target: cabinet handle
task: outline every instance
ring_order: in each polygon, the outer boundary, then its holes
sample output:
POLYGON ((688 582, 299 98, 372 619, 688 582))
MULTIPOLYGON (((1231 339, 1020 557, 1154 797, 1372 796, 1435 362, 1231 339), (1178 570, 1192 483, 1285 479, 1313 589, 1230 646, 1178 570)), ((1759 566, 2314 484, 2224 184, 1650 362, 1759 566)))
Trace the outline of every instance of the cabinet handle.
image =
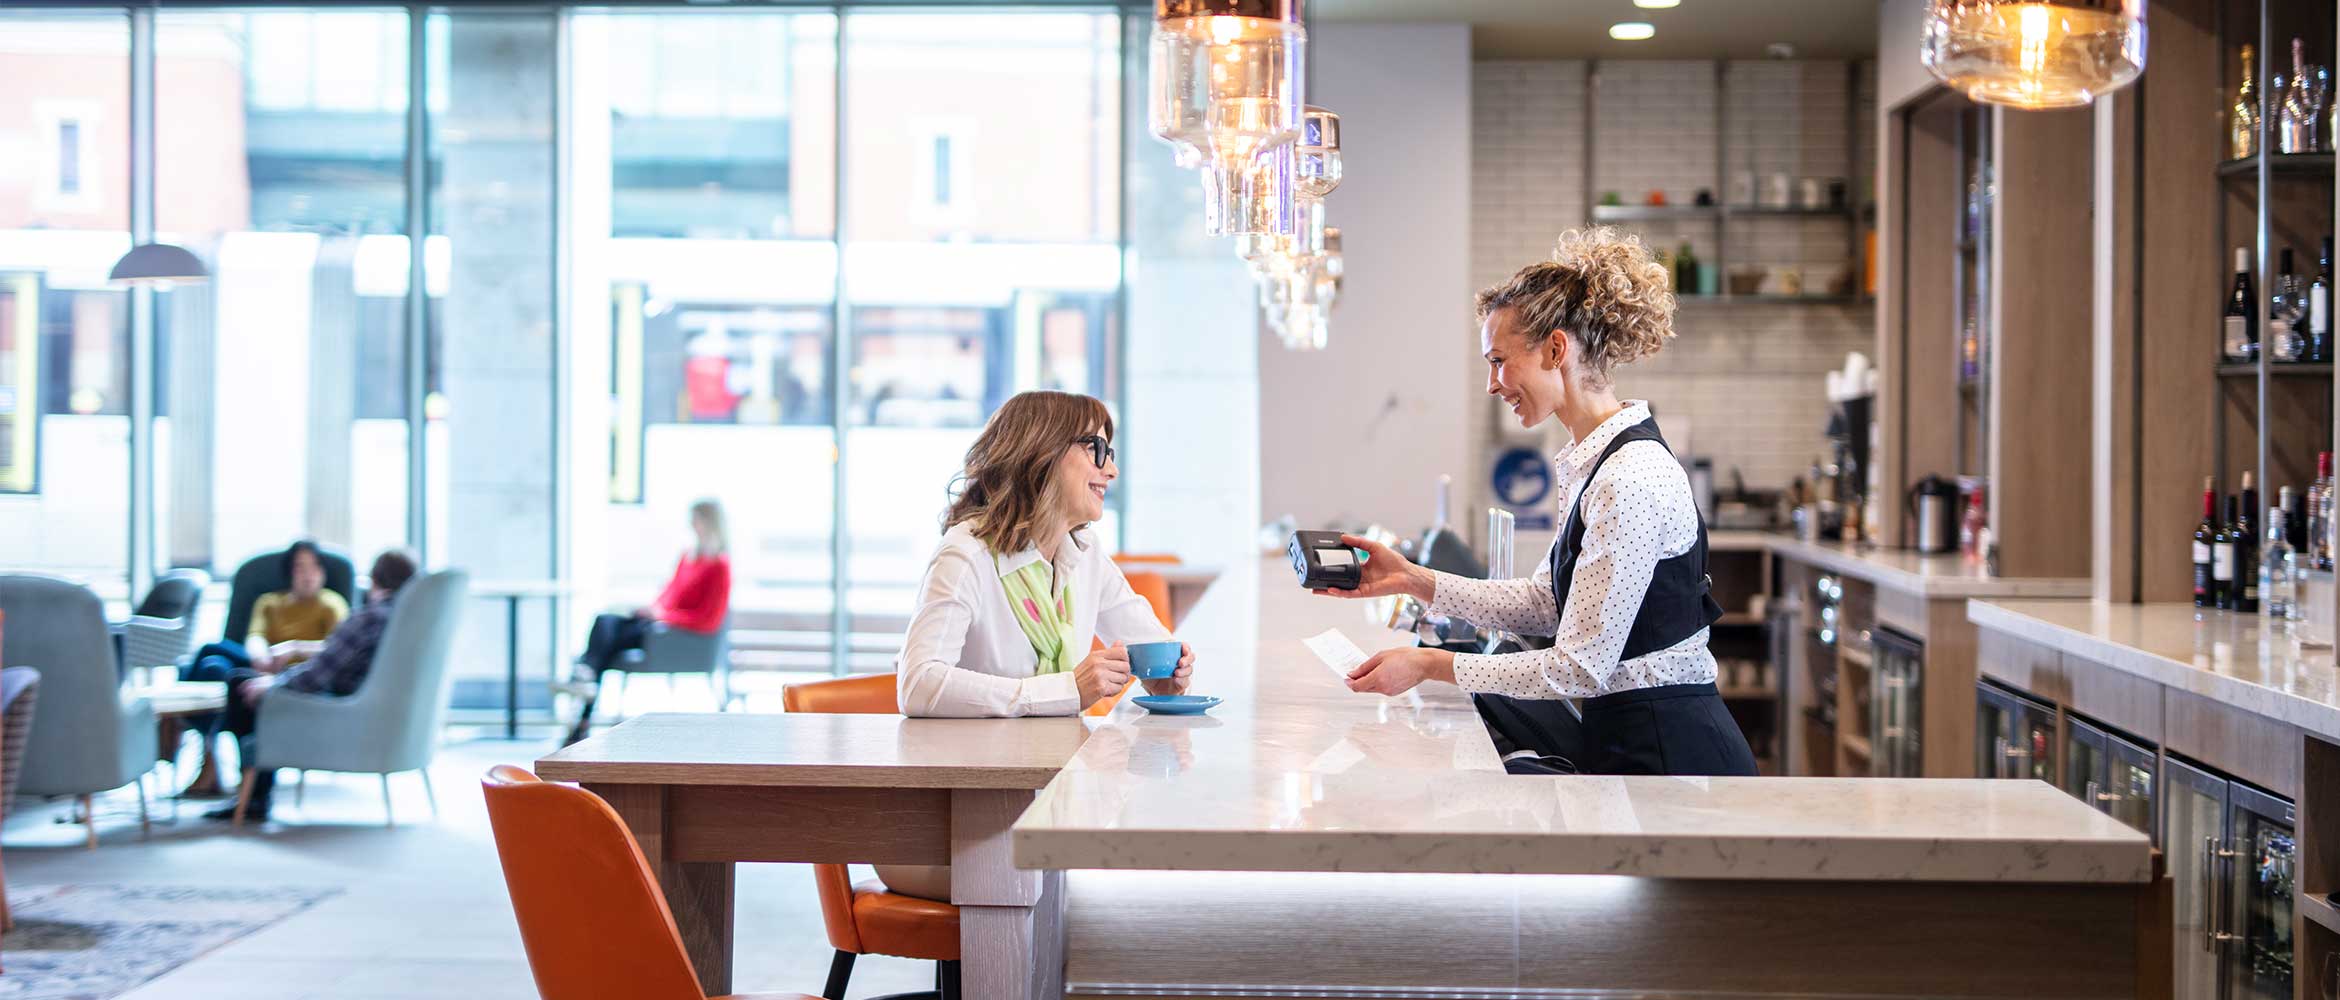
POLYGON ((2203 849, 2202 898, 2202 922, 2205 929, 2204 949, 2215 954, 2224 942, 2235 940, 2238 936, 2220 929, 2218 921, 2223 908, 2219 905, 2218 890, 2224 881, 2217 873, 2221 860, 2237 857, 2239 852, 2221 848, 2219 838, 2205 835, 2203 849))
POLYGON ((2101 802, 2114 802, 2124 800, 2126 797, 2117 793, 2107 792, 2096 792, 2094 795, 2094 801, 2101 802))

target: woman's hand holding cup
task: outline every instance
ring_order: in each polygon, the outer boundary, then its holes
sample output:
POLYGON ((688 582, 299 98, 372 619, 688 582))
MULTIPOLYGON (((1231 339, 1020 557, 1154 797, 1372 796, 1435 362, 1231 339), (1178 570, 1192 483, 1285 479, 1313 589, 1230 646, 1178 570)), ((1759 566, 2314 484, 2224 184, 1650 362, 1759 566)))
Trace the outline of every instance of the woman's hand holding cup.
POLYGON ((1434 599, 1435 582, 1431 571, 1414 564, 1385 544, 1358 535, 1342 534, 1340 538, 1342 543, 1365 552, 1367 557, 1360 568, 1360 584, 1355 590, 1319 589, 1313 592, 1320 595, 1348 598, 1371 598, 1398 595, 1412 596, 1426 604, 1434 599))
POLYGON ((1191 646, 1181 643, 1175 670, 1167 677, 1155 679, 1140 679, 1149 694, 1158 695, 1176 695, 1185 693, 1190 685, 1193 671, 1194 655, 1191 646))
POLYGON ((1110 647, 1094 650, 1074 667, 1073 672, 1081 701, 1081 708, 1085 710, 1098 701, 1118 694, 1131 679, 1129 658, 1126 646, 1118 644, 1110 647))

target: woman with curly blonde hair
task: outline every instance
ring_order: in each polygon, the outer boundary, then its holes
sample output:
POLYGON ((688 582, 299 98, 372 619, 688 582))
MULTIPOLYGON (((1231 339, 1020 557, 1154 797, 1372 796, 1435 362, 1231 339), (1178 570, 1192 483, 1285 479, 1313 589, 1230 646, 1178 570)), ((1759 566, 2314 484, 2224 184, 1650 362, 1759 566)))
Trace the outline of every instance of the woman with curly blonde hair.
POLYGON ((1564 521, 1548 560, 1528 579, 1473 580, 1416 567, 1388 547, 1357 536, 1345 541, 1369 553, 1361 588, 1339 596, 1412 595, 1435 611, 1515 634, 1554 636, 1551 648, 1483 655, 1414 648, 1378 653, 1349 675, 1352 689, 1396 695, 1426 680, 1446 680, 1472 692, 1510 757, 1564 758, 1577 771, 1620 774, 1755 775, 1753 754, 1717 692, 1707 629, 1722 613, 1708 592, 1706 533, 1683 469, 1665 444, 1645 402, 1617 398, 1615 369, 1658 352, 1671 337, 1675 303, 1666 272, 1637 238, 1602 227, 1563 234, 1550 260, 1530 265, 1476 298, 1490 394, 1502 399, 1526 428, 1555 417, 1569 429, 1574 443, 1555 458, 1564 521), (1561 698, 1583 698, 1581 725, 1560 708, 1561 698))

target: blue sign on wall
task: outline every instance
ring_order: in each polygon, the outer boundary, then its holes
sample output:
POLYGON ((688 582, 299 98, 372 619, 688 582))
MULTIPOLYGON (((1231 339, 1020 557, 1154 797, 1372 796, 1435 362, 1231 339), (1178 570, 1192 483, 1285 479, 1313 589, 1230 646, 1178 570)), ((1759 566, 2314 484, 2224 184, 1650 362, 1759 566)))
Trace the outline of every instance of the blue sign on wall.
POLYGON ((1496 502, 1514 515, 1516 530, 1551 530, 1554 526, 1553 494, 1555 487, 1555 476, 1548 458, 1529 448, 1514 447, 1499 451, 1492 465, 1490 485, 1496 502))

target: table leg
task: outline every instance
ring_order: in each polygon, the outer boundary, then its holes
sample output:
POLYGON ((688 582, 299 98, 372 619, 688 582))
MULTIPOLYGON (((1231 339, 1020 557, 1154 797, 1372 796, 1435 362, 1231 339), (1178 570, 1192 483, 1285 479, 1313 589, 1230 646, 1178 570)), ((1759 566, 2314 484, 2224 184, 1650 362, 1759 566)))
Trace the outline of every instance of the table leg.
POLYGON ((1034 796, 1030 791, 960 789, 952 791, 952 902, 960 908, 962 989, 966 997, 1038 999, 1062 997, 1063 960, 1062 903, 1061 874, 1019 870, 1014 867, 1009 829, 1034 796))
POLYGON ((507 595, 507 682, 506 739, 517 739, 517 696, 519 685, 519 623, 520 599, 517 594, 507 595))
POLYGON ((678 862, 667 859, 665 847, 666 787, 653 785, 586 785, 611 805, 632 832, 662 890, 705 996, 731 995, 734 930, 734 864, 729 862, 678 862))

